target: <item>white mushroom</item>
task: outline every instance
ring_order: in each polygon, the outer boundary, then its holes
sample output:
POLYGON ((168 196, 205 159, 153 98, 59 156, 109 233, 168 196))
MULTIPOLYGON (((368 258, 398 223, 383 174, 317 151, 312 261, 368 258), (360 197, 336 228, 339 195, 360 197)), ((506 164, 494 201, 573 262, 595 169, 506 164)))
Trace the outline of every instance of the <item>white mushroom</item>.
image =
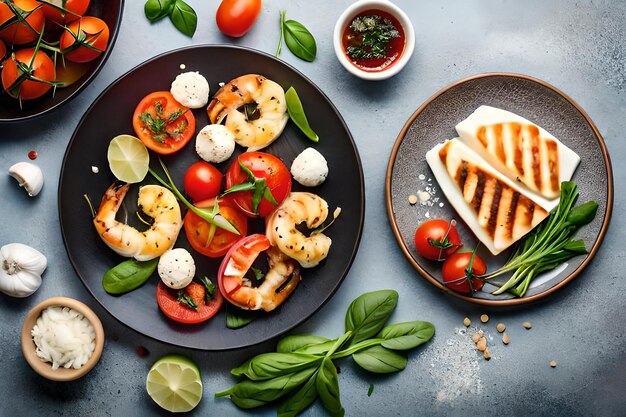
POLYGON ((17 180, 20 187, 23 187, 27 192, 30 197, 36 196, 42 189, 44 182, 43 174, 41 170, 38 166, 28 162, 19 162, 9 168, 9 174, 17 180))

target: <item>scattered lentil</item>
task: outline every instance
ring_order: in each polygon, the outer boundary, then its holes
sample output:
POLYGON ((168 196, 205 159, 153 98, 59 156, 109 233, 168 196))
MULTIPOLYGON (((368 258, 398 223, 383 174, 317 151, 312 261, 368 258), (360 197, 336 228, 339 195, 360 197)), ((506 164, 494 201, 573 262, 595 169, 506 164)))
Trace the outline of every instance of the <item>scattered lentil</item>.
POLYGON ((510 335, 509 337, 508 333, 504 333, 502 337, 502 340, 503 344, 508 345, 510 342, 510 335))
POLYGON ((483 323, 487 323, 489 320, 489 316, 486 314, 482 314, 480 317, 481 322, 483 323))
POLYGON ((469 327, 471 324, 471 320, 467 317, 465 317, 463 322, 465 326, 465 327, 469 327))
POLYGON ((478 342, 482 337, 479 333, 475 333, 472 335, 472 339, 474 343, 478 343, 478 342))
POLYGON ((482 337, 477 343, 477 349, 482 352, 484 352, 487 348, 487 341, 485 337, 482 337))
POLYGON ((408 198, 409 204, 414 205, 417 203, 418 199, 418 197, 417 196, 412 194, 411 196, 410 194, 408 198))
POLYGON ((557 362, 553 360, 554 361, 550 361, 549 364, 552 368, 555 368, 557 366, 557 362))
POLYGON ((497 331, 500 333, 504 332, 506 328, 505 324, 503 323, 498 323, 496 327, 497 331))
POLYGON ((524 321, 523 326, 526 329, 530 329, 532 328, 532 324, 529 322, 525 322, 524 321))
POLYGON ((488 349, 485 349, 484 353, 483 354, 483 355, 485 359, 486 360, 490 360, 491 356, 491 355, 488 349))

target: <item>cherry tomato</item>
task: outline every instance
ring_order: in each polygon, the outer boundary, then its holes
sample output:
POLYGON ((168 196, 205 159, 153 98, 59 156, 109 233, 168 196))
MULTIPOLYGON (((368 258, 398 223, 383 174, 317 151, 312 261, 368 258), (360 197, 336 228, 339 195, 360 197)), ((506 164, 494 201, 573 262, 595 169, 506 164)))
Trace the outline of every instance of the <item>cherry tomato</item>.
POLYGON ((60 39, 60 48, 65 59, 73 62, 82 63, 91 61, 99 57, 107 48, 109 37, 109 29, 106 23, 97 17, 86 16, 69 24, 65 29, 60 39))
POLYGON ((11 23, 0 31, 0 37, 4 39, 10 45, 14 44, 19 45, 36 41, 39 37, 39 35, 44 26, 45 18, 43 11, 39 8, 40 4, 34 0, 13 0, 11 7, 6 2, 0 2, 0 26, 13 20, 13 23, 11 23), (17 16, 21 16, 24 20, 20 20, 17 16))
POLYGON ((50 0, 46 3, 42 3, 42 9, 46 19, 53 21, 61 25, 77 20, 84 15, 88 8, 91 0, 50 0), (50 4, 51 3, 60 7, 65 10, 59 9, 50 4))
POLYGON ((460 237, 454 223, 450 224, 445 220, 437 219, 432 219, 421 224, 417 229, 414 238, 416 248, 420 255, 427 259, 436 260, 444 260, 458 249, 461 245, 460 237))
POLYGON ((42 80, 53 81, 55 77, 55 67, 53 61, 44 52, 40 50, 35 54, 35 48, 28 48, 16 51, 13 57, 7 58, 4 62, 1 77, 3 87, 11 96, 25 100, 34 99, 40 97, 50 90, 51 84, 35 80, 27 79, 19 84, 14 85, 17 79, 21 76, 22 72, 18 67, 16 60, 31 68, 31 76, 42 80))
MULTIPOLYGON (((289 170, 279 158, 273 155, 261 152, 245 152, 236 159, 229 168, 226 174, 226 188, 228 189, 235 185, 251 181, 247 173, 240 167, 239 161, 245 166, 259 179, 264 178, 266 181, 266 185, 279 205, 287 196, 291 191, 292 186, 291 175, 289 170)), ((235 202, 240 209, 250 217, 265 217, 272 213, 277 206, 273 204, 264 197, 260 200, 256 214, 253 209, 253 191, 240 191, 232 194, 235 202)))
MULTIPOLYGON (((227 199, 224 198, 220 200, 220 214, 236 227, 240 234, 238 235, 212 225, 194 213, 190 209, 186 214, 184 220, 184 228, 187 239, 194 250, 206 256, 214 258, 223 256, 238 241, 246 236, 247 232, 247 217, 227 199)), ((198 208, 212 207, 216 199, 211 199, 195 203, 198 208)))
POLYGON ((133 128, 138 138, 150 149, 161 154, 170 154, 179 150, 190 141, 195 131, 196 123, 195 117, 191 111, 177 102, 169 91, 160 91, 151 93, 144 97, 137 106, 133 115, 133 128))
POLYGON ((232 296, 243 284, 243 277, 260 253, 266 250, 270 247, 270 243, 267 237, 261 234, 252 234, 240 240, 230 248, 221 263, 218 273, 218 284, 220 291, 226 300, 236 305, 240 305, 232 296))
POLYGON ((220 292, 216 291, 212 300, 207 305, 205 299, 205 289, 203 285, 192 281, 185 289, 181 290, 195 302, 198 307, 197 311, 183 304, 178 301, 178 291, 170 289, 161 281, 159 281, 156 292, 157 302, 160 309, 167 317, 180 323, 191 324, 199 323, 207 320, 216 314, 219 310, 223 303, 223 298, 220 292))
POLYGON ((223 0, 218 7, 216 15, 216 22, 220 31, 225 34, 232 37, 240 37, 249 31, 254 24, 260 13, 262 4, 262 0, 223 0))
POLYGON ((459 292, 470 294, 474 291, 480 290, 484 284, 483 280, 475 277, 483 275, 488 271, 485 262, 475 253, 472 261, 472 252, 457 252, 449 256, 444 262, 442 267, 443 283, 449 288, 459 292), (470 261, 472 264, 471 270, 469 270, 470 261))
POLYGON ((186 193, 194 202, 211 198, 217 196, 221 189, 223 175, 218 169, 208 162, 200 161, 191 165, 187 170, 184 177, 183 182, 184 189, 186 193))

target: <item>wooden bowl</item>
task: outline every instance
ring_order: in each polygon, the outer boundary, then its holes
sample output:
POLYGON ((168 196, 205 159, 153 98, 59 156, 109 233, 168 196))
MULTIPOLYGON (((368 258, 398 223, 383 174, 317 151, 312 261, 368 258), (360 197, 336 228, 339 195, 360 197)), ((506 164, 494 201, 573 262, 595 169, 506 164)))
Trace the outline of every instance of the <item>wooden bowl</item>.
POLYGON ((85 375, 96 365, 100 358, 104 344, 104 332, 102 324, 100 320, 97 316, 88 306, 77 300, 65 297, 54 297, 46 300, 34 307, 25 317, 21 333, 21 345, 23 354, 26 360, 35 372, 49 380, 58 381, 69 381, 77 379, 85 375), (79 369, 58 367, 58 369, 52 369, 52 364, 49 362, 45 362, 36 355, 36 346, 31 335, 31 331, 35 325, 43 310, 51 306, 68 307, 82 314, 93 325, 95 332, 95 349, 88 361, 79 369))

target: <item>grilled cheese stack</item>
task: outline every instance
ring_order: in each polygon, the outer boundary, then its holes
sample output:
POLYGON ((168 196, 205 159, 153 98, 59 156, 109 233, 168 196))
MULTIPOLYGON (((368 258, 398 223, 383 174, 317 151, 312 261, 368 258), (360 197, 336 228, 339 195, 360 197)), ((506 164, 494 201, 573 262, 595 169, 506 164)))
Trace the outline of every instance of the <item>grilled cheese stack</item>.
POLYGON ((576 154, 543 129, 523 118, 507 111, 482 105, 468 118, 455 127, 462 138, 454 138, 436 146, 426 154, 426 159, 447 199, 481 242, 495 255, 501 252, 523 237, 548 216, 549 211, 558 205, 561 181, 570 180, 580 160, 576 154))

